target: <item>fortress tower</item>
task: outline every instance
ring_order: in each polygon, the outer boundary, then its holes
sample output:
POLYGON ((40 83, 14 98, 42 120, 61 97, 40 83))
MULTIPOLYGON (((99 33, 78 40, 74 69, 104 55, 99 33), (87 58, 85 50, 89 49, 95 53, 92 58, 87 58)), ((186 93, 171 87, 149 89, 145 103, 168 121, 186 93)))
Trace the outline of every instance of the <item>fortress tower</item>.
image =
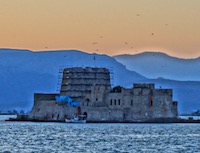
POLYGON ((91 92, 94 87, 102 87, 102 86, 108 89, 112 88, 111 87, 110 82, 110 73, 108 69, 104 68, 94 68, 88 67, 84 68, 78 67, 74 67, 76 68, 65 68, 63 72, 63 76, 61 88, 60 93, 60 95, 65 95, 69 96, 74 99, 79 99, 85 97, 85 95, 90 94, 91 94, 91 92))

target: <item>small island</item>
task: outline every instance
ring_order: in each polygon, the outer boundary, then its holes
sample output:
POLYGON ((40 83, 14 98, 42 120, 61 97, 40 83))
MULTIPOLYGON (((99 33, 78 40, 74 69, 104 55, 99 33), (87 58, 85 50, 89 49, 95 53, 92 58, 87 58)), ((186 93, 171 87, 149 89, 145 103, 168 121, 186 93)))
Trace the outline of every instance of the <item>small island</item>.
POLYGON ((110 81, 110 74, 109 70, 105 68, 79 67, 72 68, 65 68, 62 74, 62 80, 61 89, 59 94, 52 94, 34 93, 34 104, 32 109, 28 115, 18 115, 16 119, 11 119, 9 120, 24 121, 63 122, 67 119, 71 119, 75 116, 84 115, 88 123, 199 123, 199 120, 184 119, 178 118, 178 103, 173 100, 173 93, 172 89, 156 89, 154 84, 145 84, 135 83, 132 88, 129 89, 119 86, 112 88, 110 81))

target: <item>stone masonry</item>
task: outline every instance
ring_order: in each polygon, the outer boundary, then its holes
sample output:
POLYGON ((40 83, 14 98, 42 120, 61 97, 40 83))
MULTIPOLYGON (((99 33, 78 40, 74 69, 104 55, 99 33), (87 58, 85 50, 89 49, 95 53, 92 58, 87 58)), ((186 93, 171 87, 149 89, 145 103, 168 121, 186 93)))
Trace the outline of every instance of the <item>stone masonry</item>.
POLYGON ((72 97, 73 101, 77 101, 81 104, 80 108, 81 114, 87 115, 87 121, 96 122, 127 122, 142 121, 161 118, 177 118, 178 113, 177 108, 177 102, 172 101, 173 96, 172 89, 155 89, 154 84, 134 84, 132 88, 128 89, 119 86, 111 89, 110 78, 110 73, 108 69, 104 68, 94 68, 88 67, 84 68, 77 67, 73 68, 68 68, 64 69, 63 74, 61 89, 59 94, 35 94, 34 99, 34 105, 29 115, 29 119, 37 120, 54 121, 64 121, 65 118, 70 118, 77 114, 77 107, 70 107, 66 105, 66 102, 57 102, 54 96, 59 95, 72 97))

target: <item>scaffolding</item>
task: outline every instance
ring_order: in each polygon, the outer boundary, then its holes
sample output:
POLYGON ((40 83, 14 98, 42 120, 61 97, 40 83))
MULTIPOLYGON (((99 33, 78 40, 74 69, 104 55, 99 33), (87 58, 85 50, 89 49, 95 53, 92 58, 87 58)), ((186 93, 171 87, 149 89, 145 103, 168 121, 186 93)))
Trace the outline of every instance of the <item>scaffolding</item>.
POLYGON ((113 67, 107 67, 108 71, 109 69, 110 75, 110 82, 112 88, 114 85, 114 74, 113 67))
POLYGON ((58 76, 57 87, 56 92, 59 93, 60 93, 62 82, 63 75, 63 71, 65 67, 64 66, 60 66, 58 70, 58 76))
MULTIPOLYGON (((109 81, 112 88, 114 85, 114 78, 113 67, 105 67, 110 71, 109 72, 110 78, 102 78, 98 76, 95 75, 100 74, 105 74, 108 72, 86 72, 89 74, 94 74, 94 76, 83 76, 85 77, 79 76, 70 76, 70 80, 74 80, 75 79, 77 80, 82 79, 86 79, 93 80, 100 79, 105 80, 105 81, 109 79, 109 81)), ((65 74, 69 75, 68 72, 64 72, 65 67, 66 68, 70 68, 73 66, 69 67, 71 66, 60 66, 58 70, 58 75, 57 88, 56 92, 59 93, 61 92, 62 85, 66 86, 63 83, 63 79, 69 79, 65 77, 65 74)), ((74 73, 85 73, 82 71, 77 71, 74 73)), ((104 67, 102 67, 102 68, 106 68, 104 67)), ((102 83, 105 84, 107 83, 102 83)), ((99 66, 98 68, 100 68, 99 66)), ((71 71, 70 73, 72 73, 71 71)))

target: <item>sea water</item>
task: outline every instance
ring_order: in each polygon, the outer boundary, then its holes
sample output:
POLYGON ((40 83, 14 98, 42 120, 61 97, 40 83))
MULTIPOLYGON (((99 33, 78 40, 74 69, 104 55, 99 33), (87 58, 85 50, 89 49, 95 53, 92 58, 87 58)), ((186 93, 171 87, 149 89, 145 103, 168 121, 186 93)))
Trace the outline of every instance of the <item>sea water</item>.
POLYGON ((81 152, 99 152, 118 153, 122 152, 139 153, 173 153, 175 152, 200 153, 200 124, 71 124, 63 123, 17 122, 6 122, 0 119, 0 151, 5 153, 14 152, 27 153, 31 152, 35 153, 40 152, 44 153, 61 152, 74 152, 72 153, 81 152))

